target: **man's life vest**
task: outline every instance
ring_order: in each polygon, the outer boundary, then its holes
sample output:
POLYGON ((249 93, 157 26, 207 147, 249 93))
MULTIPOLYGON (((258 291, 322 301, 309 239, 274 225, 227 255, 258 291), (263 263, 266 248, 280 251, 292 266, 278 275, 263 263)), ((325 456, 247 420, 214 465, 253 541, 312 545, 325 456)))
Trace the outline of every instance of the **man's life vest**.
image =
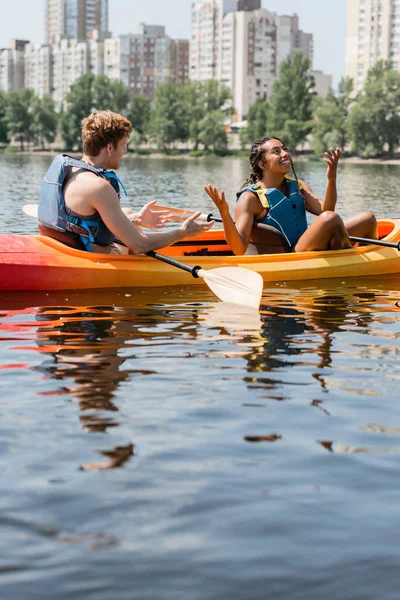
POLYGON ((256 222, 263 223, 274 227, 282 233, 291 248, 295 246, 299 239, 307 229, 308 225, 307 223, 305 203, 304 198, 300 192, 300 185, 293 179, 286 177, 289 187, 289 195, 285 196, 281 191, 276 188, 263 188, 259 183, 251 185, 240 190, 237 194, 237 201, 244 192, 249 191, 256 195, 267 212, 266 216, 260 220, 255 219, 256 222))
POLYGON ((93 243, 103 246, 111 245, 115 238, 114 234, 107 228, 98 212, 88 216, 79 215, 66 206, 63 193, 63 188, 69 167, 77 167, 94 173, 108 180, 120 198, 119 183, 127 196, 126 190, 115 173, 102 168, 98 169, 80 160, 75 159, 67 155, 62 154, 55 157, 44 177, 41 188, 38 212, 38 221, 46 228, 61 232, 66 232, 80 239, 87 251, 92 251, 91 244, 93 243))

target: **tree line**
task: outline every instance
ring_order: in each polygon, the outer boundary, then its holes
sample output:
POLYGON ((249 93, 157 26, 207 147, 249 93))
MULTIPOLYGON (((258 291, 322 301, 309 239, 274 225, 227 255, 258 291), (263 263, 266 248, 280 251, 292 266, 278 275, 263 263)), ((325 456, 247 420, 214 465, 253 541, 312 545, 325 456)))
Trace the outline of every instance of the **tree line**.
MULTIPOLYGON (((112 81, 104 75, 95 76, 89 73, 82 76, 71 88, 66 98, 65 108, 59 112, 50 96, 39 97, 30 89, 0 93, 0 143, 7 144, 12 140, 18 142, 22 150, 29 144, 44 148, 55 141, 57 134, 61 137, 65 150, 80 150, 81 120, 95 109, 109 109, 127 115, 134 127, 130 142, 134 150, 145 153, 151 146, 165 152, 171 151, 178 143, 189 144, 194 155, 209 151, 225 154, 228 148, 227 117, 233 113, 230 90, 218 81, 189 81, 185 85, 164 83, 157 86, 154 100, 142 95, 131 96, 129 89, 121 81, 112 81)), ((355 95, 351 78, 341 79, 336 91, 330 90, 325 99, 317 96, 308 58, 297 52, 281 63, 280 74, 274 84, 268 102, 259 99, 248 110, 247 127, 240 129, 240 143, 245 149, 257 138, 270 135, 277 135, 292 149, 310 148, 319 154, 330 147, 336 146, 362 156, 375 156, 394 152, 400 144, 400 73, 391 69, 387 62, 381 60, 371 68, 362 91, 355 95)))

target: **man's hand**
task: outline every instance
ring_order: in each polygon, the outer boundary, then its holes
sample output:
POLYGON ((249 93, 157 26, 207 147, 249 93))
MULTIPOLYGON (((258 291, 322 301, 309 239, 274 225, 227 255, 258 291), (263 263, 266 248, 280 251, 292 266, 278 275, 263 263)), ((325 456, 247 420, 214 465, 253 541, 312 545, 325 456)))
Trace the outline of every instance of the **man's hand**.
POLYGON ((135 212, 130 209, 124 209, 126 216, 130 219, 133 224, 148 228, 157 229, 162 229, 167 223, 172 222, 173 216, 168 209, 160 209, 156 206, 157 200, 153 200, 142 207, 140 211, 135 212))
POLYGON ((327 170, 327 179, 332 180, 336 179, 337 169, 338 164, 340 156, 340 149, 338 148, 334 149, 330 147, 330 152, 325 152, 323 161, 328 165, 327 170))
POLYGON ((207 231, 214 225, 215 221, 205 222, 197 222, 195 221, 201 214, 200 210, 184 221, 179 229, 184 235, 184 237, 195 237, 200 234, 207 231))

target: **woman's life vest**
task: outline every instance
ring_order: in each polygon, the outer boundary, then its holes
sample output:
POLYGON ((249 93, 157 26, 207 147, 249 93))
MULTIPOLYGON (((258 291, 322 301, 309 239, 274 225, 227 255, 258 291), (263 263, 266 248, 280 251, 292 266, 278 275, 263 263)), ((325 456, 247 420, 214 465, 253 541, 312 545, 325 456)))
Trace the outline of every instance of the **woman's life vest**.
POLYGON ((267 212, 266 216, 262 220, 255 219, 256 222, 263 223, 272 226, 282 233, 291 248, 295 246, 299 239, 307 229, 308 225, 306 215, 306 210, 304 198, 300 191, 301 187, 296 180, 286 177, 289 187, 289 195, 285 196, 281 191, 276 188, 263 188, 259 183, 251 185, 240 190, 237 194, 237 201, 244 192, 249 191, 256 195, 267 212))
POLYGON ((87 251, 92 251, 91 244, 93 243, 103 246, 111 245, 115 238, 114 234, 107 228, 98 212, 88 216, 79 215, 66 206, 63 193, 63 188, 69 167, 77 167, 94 173, 108 180, 120 198, 120 184, 126 195, 126 191, 122 183, 113 171, 107 171, 102 168, 98 169, 80 160, 75 159, 67 155, 62 154, 55 157, 44 177, 41 188, 38 212, 38 221, 46 228, 75 235, 80 239, 87 251))

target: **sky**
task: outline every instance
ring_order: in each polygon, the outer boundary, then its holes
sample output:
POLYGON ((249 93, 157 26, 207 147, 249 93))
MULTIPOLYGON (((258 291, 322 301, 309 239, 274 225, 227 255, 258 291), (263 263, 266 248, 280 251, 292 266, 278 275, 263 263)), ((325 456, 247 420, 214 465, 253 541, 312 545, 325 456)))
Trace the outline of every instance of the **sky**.
MULTIPOLYGON (((335 87, 344 74, 346 15, 346 0, 335 0, 335 2, 325 2, 321 0, 262 0, 262 7, 280 14, 299 14, 299 26, 303 31, 314 34, 314 68, 332 75, 335 87)), ((135 32, 139 23, 164 25, 169 36, 177 38, 188 38, 190 27, 190 11, 192 0, 147 0, 109 0, 109 26, 113 35, 135 32)), ((11 0, 0 21, 0 48, 9 47, 9 39, 26 39, 36 43, 44 43, 44 22, 45 0, 11 0)))

